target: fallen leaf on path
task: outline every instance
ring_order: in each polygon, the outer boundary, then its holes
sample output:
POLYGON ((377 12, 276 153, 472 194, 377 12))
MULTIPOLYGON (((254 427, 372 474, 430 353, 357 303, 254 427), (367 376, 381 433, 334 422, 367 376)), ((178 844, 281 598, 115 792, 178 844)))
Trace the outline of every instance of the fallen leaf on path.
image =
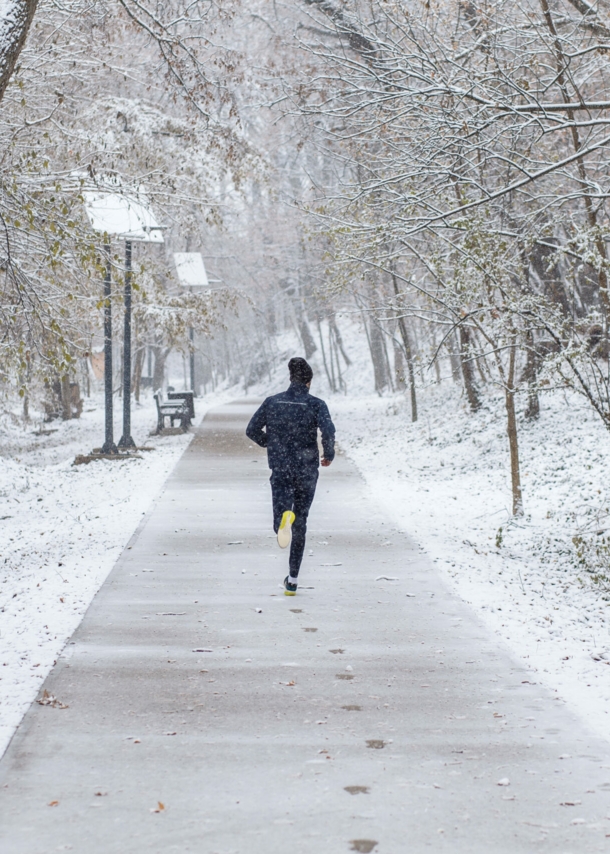
POLYGON ((511 785, 509 779, 505 777, 505 778, 500 779, 497 783, 498 786, 502 786, 502 787, 511 785))
POLYGON ((561 806, 572 806, 581 805, 582 801, 580 800, 574 800, 570 801, 565 801, 560 803, 561 806))
POLYGON ((214 650, 206 648, 205 648, 194 648, 192 651, 196 653, 201 653, 205 652, 210 653, 214 650))
POLYGON ((357 786, 347 786, 343 789, 352 795, 363 794, 369 794, 369 786, 361 786, 355 785, 357 786))
POLYGON ((42 696, 35 701, 42 706, 49 706, 54 708, 65 709, 69 707, 68 705, 63 703, 57 699, 54 695, 50 694, 47 689, 45 689, 42 696))
POLYGON ((165 805, 161 802, 159 800, 157 807, 150 810, 151 813, 160 813, 165 810, 165 805))
POLYGON ((360 854, 370 854, 377 845, 377 841, 373 840, 363 839, 356 839, 351 841, 352 851, 360 852, 360 854))
POLYGON ((51 800, 53 801, 49 802, 48 806, 54 807, 60 804, 58 800, 51 800))

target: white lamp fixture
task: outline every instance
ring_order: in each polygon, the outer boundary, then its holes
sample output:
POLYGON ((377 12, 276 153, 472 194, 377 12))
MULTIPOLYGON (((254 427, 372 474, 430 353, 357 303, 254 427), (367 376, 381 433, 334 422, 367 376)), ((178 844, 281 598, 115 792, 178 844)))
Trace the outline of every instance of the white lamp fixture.
POLYGON ((137 241, 155 243, 164 243, 162 229, 149 209, 140 203, 122 194, 99 191, 85 191, 83 195, 85 202, 85 208, 92 227, 95 231, 118 237, 127 241, 137 241))
POLYGON ((201 253, 195 252, 175 252, 174 257, 177 275, 180 282, 184 287, 209 287, 209 282, 203 259, 201 253))

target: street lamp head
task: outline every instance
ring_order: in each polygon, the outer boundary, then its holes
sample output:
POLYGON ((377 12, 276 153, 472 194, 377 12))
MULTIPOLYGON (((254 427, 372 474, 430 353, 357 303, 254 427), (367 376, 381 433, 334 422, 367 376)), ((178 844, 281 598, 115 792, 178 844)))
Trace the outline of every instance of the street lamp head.
POLYGON ((100 191, 86 191, 83 193, 86 212, 93 230, 128 241, 133 241, 162 244, 164 241, 162 231, 163 227, 159 225, 149 208, 137 201, 119 193, 112 193, 100 191))

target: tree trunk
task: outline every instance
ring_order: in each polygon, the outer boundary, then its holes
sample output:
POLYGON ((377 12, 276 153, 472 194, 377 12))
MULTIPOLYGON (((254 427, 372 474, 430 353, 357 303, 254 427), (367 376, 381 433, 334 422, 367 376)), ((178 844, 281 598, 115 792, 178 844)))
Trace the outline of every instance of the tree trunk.
POLYGON ((403 350, 395 339, 393 339, 394 363, 394 371, 396 387, 402 391, 406 390, 405 365, 403 355, 403 350))
POLYGON ((336 328, 331 325, 329 319, 329 345, 331 353, 331 362, 334 356, 334 363, 336 368, 336 372, 338 388, 341 391, 346 391, 346 386, 341 372, 341 368, 339 356, 339 350, 336 338, 336 328))
POLYGON ((332 382, 332 386, 335 391, 338 389, 338 386, 335 373, 335 368, 333 354, 333 345, 332 332, 330 324, 328 326, 328 336, 329 358, 330 371, 332 382))
POLYGON ((0 22, 0 44, 2 48, 0 52, 0 101, 3 96, 11 77, 21 51, 23 47, 38 4, 38 0, 18 0, 10 7, 10 13, 7 14, 7 8, 3 8, 4 18, 0 22))
POLYGON ((514 516, 523 516, 523 508, 522 491, 520 477, 520 468, 517 427, 514 396, 515 392, 514 379, 515 371, 516 345, 513 343, 510 349, 508 375, 505 387, 505 396, 507 416, 507 430, 509 442, 511 473, 512 499, 512 511, 514 516))
POLYGON ((458 325, 460 348, 460 359, 464 384, 471 411, 476 412, 481 406, 481 401, 474 377, 473 363, 470 345, 470 331, 463 322, 458 325))
POLYGON ((153 392, 156 393, 159 389, 163 389, 165 374, 165 363, 170 351, 169 349, 158 346, 150 347, 154 354, 153 387, 153 392))
POLYGON ((540 406, 539 397, 536 388, 537 369, 534 337, 531 328, 526 331, 526 348, 527 356, 526 367, 524 373, 524 378, 528 384, 528 403, 525 413, 525 417, 529 419, 538 419, 540 412, 540 406))
POLYGON ((329 323, 332 327, 336 342, 348 368, 351 364, 351 360, 346 353, 344 347, 342 339, 338 327, 336 323, 335 315, 333 314, 329 316, 329 323))
POLYGON ((330 374, 325 351, 320 321, 319 317, 316 318, 323 361, 324 367, 330 389, 334 392, 336 391, 335 387, 330 374))
POLYGON ((382 338, 384 358, 385 362, 387 379, 388 384, 392 392, 396 389, 395 388, 392 376, 392 369, 389 357, 387 342, 387 337, 383 329, 384 328, 380 328, 382 338))
POLYGON ((411 408, 411 418, 412 422, 418 421, 418 413, 416 389, 414 371, 413 359, 411 346, 404 318, 399 318, 399 326, 401 330, 401 334, 405 348, 409 381, 411 408))
POLYGON ((133 374, 133 385, 135 401, 139 404, 140 400, 141 379, 145 355, 145 348, 142 346, 137 349, 134 363, 133 374))
MULTIPOLYGON (((403 344, 407 363, 407 369, 409 380, 411 407, 411 418, 412 422, 416 422, 418 418, 417 399, 414 372, 412 349, 404 317, 400 316, 397 318, 403 344)), ((392 278, 394 291, 397 298, 400 296, 396 275, 392 271, 392 278)))
POLYGON ((452 373, 452 377, 455 383, 459 383, 462 375, 461 368, 461 362, 459 356, 459 348, 456 341, 455 333, 453 332, 447 337, 446 345, 449 355, 452 373))
POLYGON ((370 350, 374 371, 375 385, 375 389, 380 395, 388 383, 386 360, 384 349, 383 334, 374 319, 369 325, 370 343, 370 350))
POLYGON ((308 359, 316 352, 317 348, 308 323, 304 316, 299 321, 299 330, 305 353, 305 358, 308 359))
POLYGON ((61 394, 62 416, 62 420, 70 420, 72 415, 71 406, 71 393, 69 376, 66 374, 61 377, 61 394))

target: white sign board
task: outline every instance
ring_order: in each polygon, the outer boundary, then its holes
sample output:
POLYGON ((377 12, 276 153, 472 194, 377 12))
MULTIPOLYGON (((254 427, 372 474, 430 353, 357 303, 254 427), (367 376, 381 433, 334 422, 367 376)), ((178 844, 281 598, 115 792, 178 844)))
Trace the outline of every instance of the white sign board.
POLYGON ((174 253, 174 259, 178 278, 181 284, 186 287, 191 287, 195 286, 204 287, 208 287, 209 283, 203 259, 200 253, 174 253))
POLYGON ((144 205, 118 193, 112 193, 92 191, 87 191, 83 193, 86 211, 92 228, 96 231, 128 240, 157 243, 163 243, 163 237, 160 227, 151 212, 144 205))

